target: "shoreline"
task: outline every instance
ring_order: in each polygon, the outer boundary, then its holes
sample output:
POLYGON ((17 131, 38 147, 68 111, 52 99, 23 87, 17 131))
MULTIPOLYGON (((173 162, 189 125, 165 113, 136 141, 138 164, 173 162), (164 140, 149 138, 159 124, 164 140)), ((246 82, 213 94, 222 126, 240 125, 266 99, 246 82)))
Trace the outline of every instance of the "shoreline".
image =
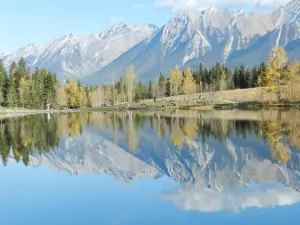
POLYGON ((238 104, 223 104, 207 105, 173 106, 146 105, 136 105, 128 107, 116 106, 112 106, 92 108, 67 109, 61 110, 58 109, 54 110, 42 110, 20 109, 12 109, 0 108, 0 118, 7 118, 15 116, 22 116, 38 114, 66 113, 82 112, 86 112, 86 111, 90 112, 97 111, 107 112, 112 111, 112 112, 133 111, 155 111, 182 110, 205 111, 231 110, 235 109, 240 110, 254 109, 258 110, 265 109, 300 109, 300 103, 290 104, 266 104, 255 102, 243 102, 238 104))

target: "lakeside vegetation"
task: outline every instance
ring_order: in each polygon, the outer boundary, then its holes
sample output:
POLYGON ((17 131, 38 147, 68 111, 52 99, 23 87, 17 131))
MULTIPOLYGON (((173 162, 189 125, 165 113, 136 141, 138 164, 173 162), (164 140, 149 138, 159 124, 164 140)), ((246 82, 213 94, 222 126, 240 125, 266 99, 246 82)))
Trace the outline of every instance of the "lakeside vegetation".
MULTIPOLYGON (((262 63, 257 67, 250 68, 243 66, 237 67, 232 71, 225 65, 219 63, 208 69, 201 63, 198 70, 192 71, 188 66, 183 70, 177 65, 169 71, 167 76, 161 73, 156 81, 150 80, 148 86, 142 83, 137 81, 134 67, 130 65, 126 70, 123 77, 117 81, 107 84, 96 86, 83 86, 78 82, 69 79, 63 84, 59 83, 56 78, 56 74, 43 69, 35 68, 33 73, 26 65, 23 57, 17 64, 13 62, 7 75, 2 61, 0 59, 0 101, 2 106, 13 108, 45 109, 49 106, 54 109, 65 108, 98 108, 103 106, 126 107, 139 107, 152 101, 152 106, 159 106, 156 100, 165 100, 160 106, 179 106, 179 96, 198 94, 201 95, 190 104, 195 107, 203 105, 214 106, 223 103, 227 96, 219 96, 218 100, 215 93, 231 90, 242 90, 251 88, 260 87, 259 92, 259 101, 264 104, 266 101, 280 104, 286 104, 299 101, 300 94, 297 91, 297 85, 300 84, 300 62, 288 62, 285 51, 281 48, 274 48, 274 51, 270 53, 266 64, 262 63), (270 94, 276 98, 265 97, 270 94), (206 97, 204 99, 201 94, 206 97)), ((185 103, 189 104, 186 97, 185 103)))

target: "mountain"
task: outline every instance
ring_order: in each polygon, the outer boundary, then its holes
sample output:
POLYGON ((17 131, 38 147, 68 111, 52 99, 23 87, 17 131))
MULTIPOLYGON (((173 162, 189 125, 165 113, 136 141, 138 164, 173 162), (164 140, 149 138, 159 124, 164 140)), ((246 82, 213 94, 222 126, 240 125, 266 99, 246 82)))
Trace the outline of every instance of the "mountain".
POLYGON ((241 10, 237 11, 228 10, 219 11, 215 8, 211 8, 200 12, 193 12, 180 14, 171 20, 157 32, 142 42, 123 54, 114 61, 84 81, 88 83, 94 83, 105 82, 111 79, 111 73, 120 78, 127 65, 131 64, 135 67, 138 78, 145 81, 151 79, 156 78, 160 72, 167 73, 176 63, 183 67, 188 66, 197 69, 201 61, 205 66, 210 67, 218 61, 229 64, 232 67, 238 64, 255 65, 266 60, 267 54, 276 45, 285 47, 291 59, 300 59, 298 40, 300 36, 299 22, 300 14, 300 0, 295 0, 271 13, 263 13, 255 12, 247 13, 241 10))
POLYGON ((257 65, 261 62, 267 60, 267 53, 271 51, 274 46, 279 46, 284 47, 288 55, 288 59, 292 61, 300 59, 299 52, 300 54, 300 49, 299 45, 300 39, 300 0, 294 0, 284 7, 279 8, 276 12, 272 13, 277 17, 278 17, 280 22, 273 30, 269 32, 265 35, 261 37, 247 49, 236 51, 231 54, 228 60, 228 64, 232 66, 238 64, 246 64, 250 66, 257 65))
POLYGON ((30 67, 34 67, 37 66, 48 69, 49 71, 56 72, 59 80, 63 80, 68 77, 72 77, 76 79, 80 79, 93 73, 107 65, 119 56, 155 32, 159 29, 154 25, 134 26, 130 26, 123 22, 117 24, 102 32, 84 36, 69 34, 57 39, 53 39, 41 46, 36 46, 32 44, 26 46, 13 52, 0 55, 3 60, 6 67, 9 67, 12 61, 18 61, 23 56, 30 67))
POLYGON ((227 64, 232 68, 236 65, 243 64, 249 66, 257 65, 262 61, 266 61, 268 52, 275 46, 284 47, 290 60, 300 59, 300 0, 293 0, 289 4, 269 13, 253 12, 247 13, 242 10, 237 11, 231 10, 218 10, 214 7, 201 11, 180 13, 159 29, 155 25, 135 26, 130 26, 124 23, 119 23, 100 33, 84 36, 70 34, 58 39, 54 39, 39 47, 31 44, 10 53, 1 53, 0 57, 8 68, 13 60, 18 61, 21 56, 25 57, 28 64, 33 67, 37 66, 44 67, 53 72, 57 73, 60 81, 70 77, 80 79, 87 84, 96 84, 113 81, 113 77, 120 78, 128 65, 132 64, 135 68, 138 80, 145 81, 156 78, 160 72, 167 73, 176 63, 182 67, 189 66, 193 68, 198 68, 200 61, 208 68, 218 61, 227 64))

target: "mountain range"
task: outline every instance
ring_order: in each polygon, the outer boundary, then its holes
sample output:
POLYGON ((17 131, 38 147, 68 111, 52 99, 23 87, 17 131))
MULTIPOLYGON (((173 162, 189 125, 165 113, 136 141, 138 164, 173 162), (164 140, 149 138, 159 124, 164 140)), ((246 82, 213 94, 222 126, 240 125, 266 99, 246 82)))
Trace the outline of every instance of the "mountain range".
POLYGON ((81 80, 85 83, 94 84, 113 81, 113 77, 117 79, 121 77, 126 67, 131 64, 135 67, 138 79, 145 81, 156 78, 161 71, 165 73, 176 64, 182 67, 189 66, 196 69, 201 61, 208 68, 218 61, 227 64, 232 68, 236 65, 244 64, 248 66, 254 66, 267 59, 267 53, 271 51, 274 46, 284 47, 288 54, 289 60, 300 59, 300 0, 293 0, 288 4, 270 13, 254 12, 248 13, 241 10, 235 11, 229 9, 219 10, 213 7, 202 11, 181 13, 177 15, 160 28, 154 25, 132 26, 125 23, 119 23, 100 33, 84 36, 70 34, 60 38, 51 40, 42 46, 28 45, 10 53, 1 53, 0 57, 8 68, 12 61, 18 61, 22 55, 31 67, 40 66, 57 73, 59 81, 70 77, 81 80))

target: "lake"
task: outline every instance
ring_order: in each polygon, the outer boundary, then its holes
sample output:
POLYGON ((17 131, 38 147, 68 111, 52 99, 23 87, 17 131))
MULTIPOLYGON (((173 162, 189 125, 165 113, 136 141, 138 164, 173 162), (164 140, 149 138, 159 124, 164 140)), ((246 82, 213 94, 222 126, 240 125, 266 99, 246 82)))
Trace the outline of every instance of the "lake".
POLYGON ((126 112, 85 112, 68 114, 34 115, 4 119, 0 122, 0 143, 1 165, 0 169, 1 217, 1 224, 10 225, 51 225, 56 224, 69 225, 98 225, 102 224, 147 225, 153 224, 158 225, 239 224, 296 224, 300 217, 300 110, 278 110, 250 111, 228 110, 198 112, 194 111, 126 112))

